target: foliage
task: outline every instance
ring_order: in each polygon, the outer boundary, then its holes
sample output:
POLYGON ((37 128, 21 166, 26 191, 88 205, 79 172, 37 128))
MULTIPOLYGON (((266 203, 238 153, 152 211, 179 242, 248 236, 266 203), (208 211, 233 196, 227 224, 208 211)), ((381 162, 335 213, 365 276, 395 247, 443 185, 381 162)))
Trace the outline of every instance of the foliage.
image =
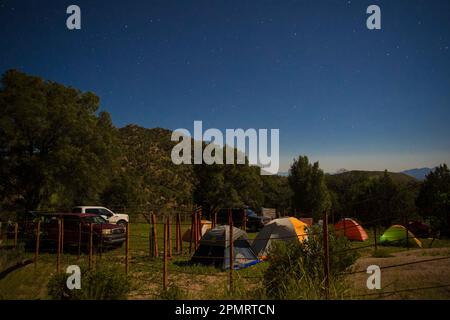
POLYGON ((357 218, 360 222, 368 223, 383 224, 387 226, 391 225, 394 221, 403 223, 406 218, 411 219, 415 218, 416 210, 414 203, 419 184, 411 178, 408 182, 401 182, 390 173, 386 171, 382 174, 371 175, 358 171, 337 175, 327 176, 327 184, 331 192, 332 208, 335 218, 352 217, 357 218))
POLYGON ((186 293, 180 288, 174 284, 171 284, 166 290, 160 289, 159 293, 158 294, 158 298, 164 300, 180 300, 185 299, 186 295, 186 293))
MULTIPOLYGON (((258 208, 262 206, 264 200, 264 196, 262 192, 262 182, 260 174, 260 168, 248 165, 248 160, 245 164, 214 164, 210 165, 204 164, 194 166, 194 171, 197 178, 197 182, 194 194, 195 203, 203 205, 206 208, 213 210, 221 207, 225 208, 240 207, 247 205, 254 208, 258 208)), ((223 152, 224 156, 227 153, 223 152)))
POLYGON ((68 274, 62 273, 56 274, 50 278, 47 288, 48 288, 48 295, 55 300, 115 300, 126 299, 126 296, 130 289, 129 281, 125 275, 121 273, 118 273, 116 269, 102 268, 103 269, 91 270, 82 270, 81 277, 81 289, 68 290, 66 283, 68 274))
MULTIPOLYGON (((264 275, 264 285, 268 297, 276 299, 319 299, 324 298, 324 283, 325 275, 324 270, 323 239, 323 235, 317 228, 313 228, 308 239, 302 243, 294 242, 287 243, 283 242, 274 243, 270 250, 268 257, 269 266, 264 275)), ((352 266, 358 257, 356 250, 350 250, 350 242, 344 237, 335 237, 333 232, 330 232, 329 239, 330 281, 330 290, 331 298, 338 298, 342 296, 345 290, 341 274, 352 266)))
POLYGON ((292 204, 295 209, 311 215, 316 219, 317 219, 321 216, 323 211, 329 209, 331 205, 330 196, 326 185, 323 171, 319 167, 319 163, 310 164, 307 156, 299 156, 293 163, 289 171, 288 181, 293 193, 292 204))
POLYGON ((108 177, 114 161, 115 130, 112 125, 109 114, 105 113, 96 114, 99 104, 99 98, 90 92, 84 93, 69 87, 12 70, 4 74, 0 91, 0 179, 2 198, 10 199, 11 203, 28 210, 36 209, 57 204, 92 201, 97 199, 98 194, 108 182, 108 177))
POLYGON ((421 187, 419 193, 417 200, 417 206, 419 207, 421 215, 430 221, 433 228, 440 231, 442 235, 450 236, 450 171, 446 164, 443 164, 436 168, 426 176, 426 178, 421 187))
POLYGON ((293 193, 288 181, 288 177, 273 175, 262 176, 262 190, 264 197, 264 201, 263 206, 267 208, 275 208, 278 212, 283 212, 290 208, 291 198, 292 200, 293 193))

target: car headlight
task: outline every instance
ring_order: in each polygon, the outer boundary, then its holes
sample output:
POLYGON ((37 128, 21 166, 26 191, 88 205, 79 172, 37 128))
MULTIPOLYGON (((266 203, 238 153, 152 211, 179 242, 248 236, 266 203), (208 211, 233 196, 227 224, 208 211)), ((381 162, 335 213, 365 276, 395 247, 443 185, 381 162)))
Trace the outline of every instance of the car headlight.
POLYGON ((110 229, 103 229, 102 232, 103 235, 110 235, 112 232, 112 230, 110 229))

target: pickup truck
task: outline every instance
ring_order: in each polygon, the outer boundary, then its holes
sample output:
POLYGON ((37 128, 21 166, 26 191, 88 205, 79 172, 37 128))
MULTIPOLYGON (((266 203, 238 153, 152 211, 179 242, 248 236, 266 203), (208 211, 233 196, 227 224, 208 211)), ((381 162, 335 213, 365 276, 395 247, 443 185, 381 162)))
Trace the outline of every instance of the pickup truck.
POLYGON ((107 208, 103 207, 95 206, 77 206, 72 209, 70 212, 75 213, 96 214, 102 217, 112 224, 124 225, 128 223, 129 221, 129 216, 126 214, 121 214, 115 213, 111 210, 107 208))
MULTIPOLYGON (((24 239, 28 246, 34 247, 36 239, 36 231, 37 221, 41 221, 40 231, 40 241, 43 246, 55 247, 58 240, 58 220, 63 221, 64 231, 64 246, 76 246, 80 245, 84 248, 88 247, 90 239, 90 226, 92 223, 94 246, 111 247, 119 247, 126 241, 126 229, 124 226, 110 223, 101 217, 95 214, 65 213, 34 213, 25 220, 19 222, 19 239, 24 239)), ((14 236, 14 231, 11 227, 8 233, 10 239, 14 236)))

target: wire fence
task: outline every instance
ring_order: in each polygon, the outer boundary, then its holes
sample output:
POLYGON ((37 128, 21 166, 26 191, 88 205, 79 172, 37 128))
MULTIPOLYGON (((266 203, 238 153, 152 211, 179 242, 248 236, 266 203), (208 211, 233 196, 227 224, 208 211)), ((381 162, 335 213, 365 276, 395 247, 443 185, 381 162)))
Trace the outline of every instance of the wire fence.
MULTIPOLYGON (((201 207, 189 213, 190 222, 183 221, 180 213, 173 216, 169 215, 158 219, 155 213, 150 214, 146 222, 113 227, 101 224, 79 222, 78 224, 69 223, 65 215, 56 215, 51 221, 13 222, 0 221, 0 248, 16 248, 23 244, 32 255, 35 269, 39 267, 42 252, 50 253, 50 259, 54 259, 55 272, 63 272, 63 266, 71 264, 85 263, 89 269, 94 269, 104 264, 122 265, 122 270, 127 274, 133 274, 134 269, 141 270, 143 265, 146 272, 154 274, 154 279, 159 279, 160 285, 154 280, 153 284, 165 291, 173 284, 187 291, 202 292, 202 288, 186 285, 185 278, 212 277, 222 281, 226 291, 232 292, 236 281, 263 279, 263 274, 251 275, 238 271, 239 264, 244 265, 252 258, 235 256, 236 240, 232 235, 235 231, 233 217, 229 212, 228 225, 223 226, 225 233, 222 241, 203 238, 203 225, 201 207), (223 250, 222 255, 206 255, 195 251, 202 245, 219 244, 223 250), (214 265, 219 266, 219 270, 213 268, 193 269, 190 261, 194 255, 197 260, 209 261, 214 265)), ((328 229, 328 215, 324 213, 322 228, 306 229, 303 233, 286 236, 257 237, 254 241, 292 240, 296 238, 323 236, 323 253, 325 285, 325 298, 329 297, 330 260, 328 256, 342 252, 329 250, 327 238, 343 230, 328 229)), ((359 295, 353 297, 385 296, 408 291, 428 290, 450 286, 444 285, 405 289, 359 295)), ((428 263, 450 259, 449 256, 435 258, 380 267, 382 270, 398 268, 414 264, 428 263)), ((343 234, 352 229, 375 224, 384 219, 380 218, 360 224, 344 226, 343 234)), ((160 293, 139 290, 132 293, 131 296, 144 295, 159 298, 160 293)), ((360 250, 379 246, 376 240, 371 244, 348 248, 344 250, 360 250)), ((366 273, 366 269, 342 272, 340 275, 347 276, 360 273, 366 273)), ((213 217, 212 221, 206 222, 209 228, 217 227, 217 218, 213 217)), ((242 221, 242 228, 246 229, 246 222, 242 221)))

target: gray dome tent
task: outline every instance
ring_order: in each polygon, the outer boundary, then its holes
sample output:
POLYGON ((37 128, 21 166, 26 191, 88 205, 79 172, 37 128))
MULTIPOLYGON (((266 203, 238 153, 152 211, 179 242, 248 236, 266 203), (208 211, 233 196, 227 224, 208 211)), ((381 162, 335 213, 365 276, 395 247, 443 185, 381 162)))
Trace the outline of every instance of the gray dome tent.
MULTIPOLYGON (((228 270, 230 266, 229 250, 230 242, 230 227, 226 225, 223 225, 207 231, 200 241, 198 249, 195 252, 191 260, 191 262, 217 266, 228 270)), ((233 265, 234 269, 239 269, 244 268, 259 262, 257 255, 254 252, 246 234, 243 230, 233 227, 234 253, 233 265)))

